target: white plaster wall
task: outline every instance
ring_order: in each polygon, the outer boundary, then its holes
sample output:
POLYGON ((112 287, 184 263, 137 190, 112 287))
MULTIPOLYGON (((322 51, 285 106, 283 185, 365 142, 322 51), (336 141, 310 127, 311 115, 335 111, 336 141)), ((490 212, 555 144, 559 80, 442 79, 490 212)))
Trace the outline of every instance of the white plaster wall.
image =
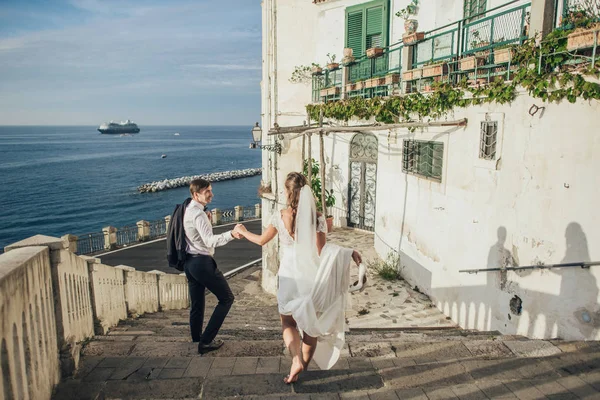
POLYGON ((600 138, 596 135, 600 109, 598 103, 579 102, 575 104, 545 104, 545 114, 531 117, 527 112, 531 105, 540 101, 523 94, 510 106, 478 106, 456 112, 455 118, 468 117, 468 128, 446 133, 439 129, 413 133, 398 131, 398 144, 390 146, 397 154, 379 154, 376 236, 376 249, 383 257, 391 250, 401 250, 401 270, 406 279, 432 297, 438 308, 463 327, 526 335, 539 338, 598 339, 600 323, 600 267, 507 273, 505 287, 501 289, 502 276, 497 272, 472 275, 457 272, 462 269, 476 269, 501 266, 512 259, 519 265, 545 264, 600 260, 600 250, 591 245, 600 241, 600 219, 593 209, 594 200, 600 193, 596 184, 600 161, 592 155, 600 150, 600 138), (401 172, 401 138, 406 136, 444 142, 444 174, 441 184, 401 172), (498 168, 478 159, 479 125, 487 110, 493 119, 504 117, 503 140, 498 168), (511 315, 509 301, 516 295, 524 301, 522 316, 511 315), (584 312, 591 317, 589 324, 583 321, 584 312))
MULTIPOLYGON (((388 132, 378 134, 379 152, 375 242, 377 251, 384 257, 391 250, 400 250, 402 274, 413 284, 432 297, 438 307, 462 327, 522 334, 537 338, 600 339, 600 310, 598 306, 600 268, 509 273, 503 277, 498 273, 463 274, 457 270, 493 267, 512 259, 519 265, 600 259, 600 250, 591 245, 600 241, 599 216, 593 212, 592 203, 599 194, 596 173, 600 164, 592 155, 600 150, 600 140, 596 134, 600 110, 597 103, 545 104, 545 114, 532 117, 526 112, 532 104, 542 105, 539 100, 522 93, 511 105, 480 106, 458 111, 451 118, 468 117, 469 123, 465 130, 433 129, 411 133, 400 129, 388 140, 388 132), (444 141, 444 173, 441 184, 401 173, 402 138, 444 141), (500 160, 497 164, 478 160, 479 124, 486 112, 503 122, 500 160), (523 300, 522 316, 510 314, 509 301, 516 295, 523 300), (592 319, 588 324, 582 320, 585 313, 592 319)), ((301 124, 305 118, 305 106, 310 100, 310 86, 293 84, 288 81, 294 66, 314 62, 324 63, 327 52, 341 56, 344 43, 344 9, 361 0, 333 0, 317 5, 307 1, 277 1, 277 63, 266 49, 262 54, 268 69, 263 73, 263 132, 275 121, 282 126, 301 124), (276 88, 271 81, 276 70, 278 78, 276 88)), ((328 188, 333 188, 336 196, 335 225, 344 225, 347 205, 348 163, 348 144, 352 134, 331 134, 325 138, 328 188)), ((422 3, 419 13, 420 30, 426 31, 462 18, 462 0, 435 0, 422 3)), ((277 201, 283 202, 283 179, 288 172, 301 169, 301 139, 295 139, 277 160, 277 201)), ((390 44, 399 40, 404 30, 402 21, 393 14, 406 5, 406 1, 392 1, 390 13, 390 44)), ((263 275, 263 285, 273 290, 276 284, 272 266, 267 280, 263 275)), ((313 136, 313 157, 318 159, 318 139, 313 136)), ((488 1, 488 9, 503 4, 503 0, 488 1)), ((264 226, 271 214, 263 212, 264 226)), ((266 272, 269 257, 263 257, 266 272)), ((265 161, 263 167, 275 165, 265 161)))

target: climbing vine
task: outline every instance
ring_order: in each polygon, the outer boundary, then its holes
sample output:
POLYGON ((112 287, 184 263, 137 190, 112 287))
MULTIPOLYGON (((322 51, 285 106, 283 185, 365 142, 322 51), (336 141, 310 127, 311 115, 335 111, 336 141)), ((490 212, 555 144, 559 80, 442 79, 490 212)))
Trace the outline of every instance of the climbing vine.
POLYGON ((473 87, 468 86, 466 78, 454 85, 446 82, 437 82, 432 85, 434 90, 431 94, 412 93, 404 96, 395 96, 387 98, 377 97, 367 99, 358 97, 319 104, 310 104, 305 107, 312 120, 318 121, 322 111, 323 117, 343 121, 347 121, 354 117, 367 120, 374 117, 379 123, 409 122, 425 118, 436 119, 443 117, 457 107, 490 103, 504 104, 512 102, 516 97, 518 85, 525 88, 532 96, 550 102, 559 102, 566 99, 573 104, 578 98, 600 100, 600 85, 586 80, 583 75, 598 75, 600 71, 600 60, 593 65, 585 62, 585 67, 577 67, 566 63, 576 57, 567 52, 567 35, 573 30, 556 30, 545 38, 541 45, 537 45, 532 38, 514 50, 513 63, 518 66, 511 82, 506 82, 500 77, 484 85, 473 87))

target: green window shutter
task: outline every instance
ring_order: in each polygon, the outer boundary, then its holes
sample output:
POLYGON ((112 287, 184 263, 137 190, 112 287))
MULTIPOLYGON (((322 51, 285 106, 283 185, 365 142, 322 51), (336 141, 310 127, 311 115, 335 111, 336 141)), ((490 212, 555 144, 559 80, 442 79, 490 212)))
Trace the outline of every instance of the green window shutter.
POLYGON ((348 7, 346 10, 346 47, 352 48, 354 57, 358 58, 364 55, 366 49, 378 46, 383 47, 387 46, 389 30, 389 0, 377 0, 355 6, 348 7))
POLYGON ((365 50, 363 43, 364 43, 363 39, 364 35, 363 26, 363 10, 359 11, 353 12, 348 12, 346 18, 347 19, 346 26, 346 47, 352 48, 354 57, 359 58, 364 54, 365 50))
POLYGON ((384 46, 383 33, 384 33, 383 26, 384 23, 383 18, 383 5, 367 8, 366 13, 366 48, 379 47, 384 46))

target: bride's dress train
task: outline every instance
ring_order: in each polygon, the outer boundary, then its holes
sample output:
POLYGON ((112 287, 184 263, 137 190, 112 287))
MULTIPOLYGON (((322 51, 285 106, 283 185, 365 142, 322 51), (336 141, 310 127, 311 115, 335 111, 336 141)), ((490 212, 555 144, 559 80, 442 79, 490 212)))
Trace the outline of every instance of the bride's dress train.
POLYGON ((317 218, 313 195, 309 187, 305 186, 301 191, 296 220, 295 238, 291 237, 284 225, 280 214, 276 212, 270 223, 279 231, 281 250, 281 259, 279 271, 279 286, 277 294, 280 314, 292 316, 301 332, 313 337, 318 337, 318 343, 313 358, 320 369, 330 369, 338 360, 345 341, 344 333, 346 328, 345 315, 349 299, 350 271, 353 250, 328 243, 323 247, 320 257, 317 253, 316 240, 317 231, 326 232, 326 226, 324 217, 317 218))

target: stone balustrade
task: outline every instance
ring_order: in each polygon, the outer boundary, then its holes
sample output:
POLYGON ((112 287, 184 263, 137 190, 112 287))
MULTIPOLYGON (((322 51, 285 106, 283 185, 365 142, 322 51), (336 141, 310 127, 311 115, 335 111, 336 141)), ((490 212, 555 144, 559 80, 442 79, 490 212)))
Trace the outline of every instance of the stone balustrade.
POLYGON ((141 315, 147 312, 156 312, 159 310, 158 295, 158 278, 156 274, 143 272, 134 270, 132 271, 125 270, 125 297, 129 316, 134 317, 141 315))
POLYGON ((158 275, 159 299, 161 310, 178 309, 186 308, 189 303, 189 291, 185 275, 162 274, 164 275, 158 275))
POLYGON ((56 329, 50 259, 48 247, 35 246, 19 249, 0 255, 0 373, 2 377, 0 381, 0 400, 23 399, 42 399, 49 398, 54 385, 60 381, 57 333, 56 329))
POLYGON ((99 259, 91 257, 82 257, 87 259, 90 278, 90 284, 92 303, 95 311, 94 318, 94 328, 96 334, 105 335, 109 328, 117 324, 121 320, 127 318, 127 310, 125 298, 125 283, 123 270, 101 264, 99 259))
POLYGON ((69 376, 77 368, 82 344, 95 334, 105 334, 122 319, 164 309, 188 308, 189 300, 186 277, 181 275, 137 271, 133 268, 126 266, 113 267, 101 264, 101 259, 76 255, 73 251, 73 240, 38 235, 5 247, 5 253, 0 255, 0 374, 0 400, 18 399, 50 399, 54 385, 64 376, 69 376))

